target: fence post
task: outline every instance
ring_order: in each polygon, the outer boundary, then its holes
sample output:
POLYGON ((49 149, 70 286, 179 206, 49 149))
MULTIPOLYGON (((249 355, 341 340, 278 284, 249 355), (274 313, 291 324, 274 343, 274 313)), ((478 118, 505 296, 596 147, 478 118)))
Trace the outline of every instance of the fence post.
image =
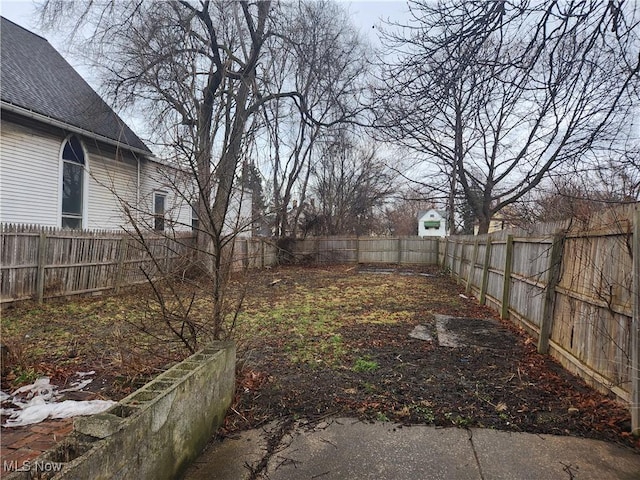
POLYGON ((321 253, 320 245, 321 243, 321 239, 319 238, 315 238, 314 241, 315 243, 314 247, 315 257, 315 261, 317 264, 321 263, 322 258, 321 253))
POLYGON ((455 264, 458 253, 458 242, 456 238, 454 241, 453 249, 453 253, 451 261, 451 276, 454 277, 456 273, 455 268, 455 264))
POLYGON ((506 248, 503 289, 501 309, 501 318, 506 319, 509 313, 510 299, 510 285, 513 254, 513 246, 514 242, 513 235, 507 235, 506 248))
POLYGON ((115 282, 115 293, 118 294, 124 278, 124 267, 125 259, 127 255, 128 251, 128 237, 121 237, 120 244, 120 250, 118 259, 116 275, 115 282))
POLYGON ((402 257, 402 238, 400 237, 398 237, 398 265, 402 264, 401 263, 402 257))
MULTIPOLYGON (((460 245, 459 252, 460 258, 458 266, 457 278, 457 282, 459 285, 462 281, 462 274, 464 257, 465 247, 465 241, 461 239, 460 241, 460 245)), ((459 246, 456 243, 456 247, 459 246)), ((456 248, 456 252, 458 249, 456 248)))
POLYGON ((37 279, 36 284, 37 290, 36 295, 37 301, 39 304, 43 302, 44 294, 45 274, 45 270, 47 243, 47 239, 46 234, 43 230, 39 235, 38 250, 38 256, 37 279))
POLYGON ((467 278, 467 282, 465 291, 468 295, 471 290, 471 283, 477 260, 478 253, 479 241, 476 239, 474 243, 474 248, 472 261, 470 265, 468 274, 467 278))
POLYGON ((633 218, 633 279, 632 283, 633 287, 633 314, 630 333, 631 339, 631 363, 630 367, 631 383, 631 393, 630 404, 632 425, 631 430, 634 435, 640 436, 640 208, 636 205, 633 218))
POLYGON ((449 238, 450 237, 445 237, 445 245, 444 249, 443 256, 442 268, 446 270, 447 264, 448 246, 449 238))
POLYGON ((549 272, 548 280, 545 290, 545 295, 542 318, 537 349, 539 353, 546 354, 549 348, 549 339, 553 325, 555 298, 556 298, 555 291, 557 285, 560 279, 560 275, 565 234, 555 234, 553 240, 549 264, 548 268, 549 272))
POLYGON ((479 301, 482 305, 486 304, 486 293, 488 285, 488 276, 490 263, 491 253, 491 237, 487 236, 485 252, 485 256, 483 265, 482 280, 479 301))
POLYGON ((241 238, 242 244, 243 245, 242 250, 243 257, 242 264, 245 271, 249 268, 249 239, 247 238, 241 238))

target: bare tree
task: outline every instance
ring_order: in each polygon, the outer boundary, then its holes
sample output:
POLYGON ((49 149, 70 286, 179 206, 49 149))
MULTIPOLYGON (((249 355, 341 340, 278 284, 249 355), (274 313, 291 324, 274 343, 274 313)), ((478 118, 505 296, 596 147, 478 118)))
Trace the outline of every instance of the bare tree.
POLYGON ((278 98, 301 99, 295 91, 270 92, 269 86, 271 79, 261 76, 260 62, 265 56, 268 42, 282 42, 274 19, 281 8, 266 1, 250 3, 246 1, 231 2, 189 1, 143 2, 137 0, 72 2, 49 0, 42 7, 43 20, 51 25, 65 25, 74 31, 88 33, 84 48, 90 46, 98 68, 102 69, 106 86, 113 99, 121 106, 133 105, 145 113, 153 127, 155 140, 175 165, 191 174, 193 189, 177 188, 175 193, 191 204, 197 214, 198 248, 199 261, 211 282, 209 288, 212 302, 211 329, 213 339, 224 336, 225 287, 229 271, 225 250, 233 238, 233 231, 229 232, 227 215, 242 162, 246 154, 250 136, 246 133, 250 118, 261 110, 265 103, 278 98))
POLYGON ((630 196, 621 192, 618 188, 610 188, 611 184, 624 185, 624 177, 619 184, 615 176, 609 177, 605 184, 597 175, 560 176, 547 180, 524 201, 515 203, 507 209, 509 223, 528 228, 543 222, 558 221, 570 219, 586 223, 596 214, 624 203, 633 203, 637 201, 637 196, 630 196))
POLYGON ((322 146, 321 156, 313 168, 313 177, 310 188, 311 205, 306 206, 303 231, 324 235, 351 234, 356 235, 368 235, 374 233, 383 233, 382 213, 384 204, 395 191, 394 176, 372 146, 365 146, 356 140, 355 135, 343 129, 334 133, 334 140, 322 146))
POLYGON ((343 8, 330 0, 288 3, 278 21, 285 41, 282 45, 270 44, 276 51, 271 51, 267 74, 272 80, 272 92, 295 90, 303 99, 308 115, 301 115, 299 110, 289 102, 277 100, 263 106, 264 126, 268 135, 270 157, 267 167, 269 171, 271 200, 274 213, 274 232, 276 236, 295 236, 299 217, 304 204, 311 171, 312 159, 318 156, 318 143, 327 143, 327 131, 333 125, 353 121, 362 109, 359 99, 366 85, 364 80, 367 69, 365 46, 343 8))
POLYGON ((449 211, 454 212, 457 192, 463 192, 464 201, 479 224, 479 232, 486 232, 493 214, 524 197, 552 172, 573 171, 587 152, 595 155, 621 143, 638 96, 638 75, 640 68, 638 53, 638 15, 633 6, 623 9, 622 2, 576 1, 532 3, 525 1, 510 2, 459 1, 434 3, 419 0, 410 2, 414 20, 383 35, 388 55, 380 74, 382 86, 376 93, 379 135, 399 142, 421 153, 433 179, 444 175, 448 180, 449 211))

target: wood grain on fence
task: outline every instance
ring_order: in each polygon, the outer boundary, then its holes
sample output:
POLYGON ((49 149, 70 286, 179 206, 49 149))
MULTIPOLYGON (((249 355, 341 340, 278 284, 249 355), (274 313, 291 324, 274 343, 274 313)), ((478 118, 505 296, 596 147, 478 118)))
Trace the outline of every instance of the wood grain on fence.
POLYGON ((0 302, 5 303, 19 300, 30 299, 41 301, 45 298, 110 290, 118 290, 121 286, 143 283, 148 276, 155 277, 159 272, 178 268, 190 251, 191 235, 173 238, 161 236, 146 238, 144 245, 134 237, 121 232, 85 231, 63 230, 21 225, 0 225, 0 238, 1 262, 0 269, 0 302))
MULTIPOLYGON (((291 242, 293 246, 290 256, 293 262, 302 263, 324 263, 333 264, 356 263, 387 264, 417 264, 438 265, 440 238, 402 237, 308 237, 304 239, 298 239, 291 242)), ((234 251, 234 265, 241 265, 251 268, 261 268, 277 264, 277 248, 275 239, 258 237, 248 238, 239 237, 235 240, 236 244, 234 251)))

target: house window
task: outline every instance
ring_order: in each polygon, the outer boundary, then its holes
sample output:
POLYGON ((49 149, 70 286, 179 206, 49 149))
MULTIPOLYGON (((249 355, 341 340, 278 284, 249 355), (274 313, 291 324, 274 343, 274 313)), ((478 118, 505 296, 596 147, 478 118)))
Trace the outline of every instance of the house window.
POLYGON ((191 219, 191 223, 192 231, 194 231, 198 230, 199 226, 199 219, 196 205, 192 207, 191 219))
POLYGON ((79 229, 83 228, 84 196, 85 182, 84 178, 85 168, 85 159, 83 150, 80 142, 77 137, 73 136, 67 139, 63 148, 62 157, 62 227, 66 228, 79 229))
POLYGON ((164 231, 165 227, 165 214, 166 194, 159 192, 154 192, 154 231, 164 231))

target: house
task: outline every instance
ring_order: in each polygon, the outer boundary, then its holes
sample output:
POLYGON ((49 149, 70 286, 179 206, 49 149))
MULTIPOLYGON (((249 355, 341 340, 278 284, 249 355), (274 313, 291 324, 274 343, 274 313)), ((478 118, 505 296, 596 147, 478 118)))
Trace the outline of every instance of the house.
POLYGON ((126 229, 132 219, 162 231, 170 225, 190 230, 193 220, 191 204, 181 195, 174 195, 176 187, 184 183, 186 190, 192 180, 178 169, 169 167, 155 159, 147 146, 140 139, 45 39, 1 17, 0 138, 0 223, 14 223, 78 229, 126 229))
MULTIPOLYGON (((500 211, 493 214, 490 221, 487 234, 507 229, 520 227, 522 224, 522 217, 518 212, 507 206, 500 211)), ((477 222, 474 226, 474 235, 477 235, 479 230, 479 226, 477 222)))
POLYGON ((447 235, 447 223, 446 212, 431 209, 426 211, 422 211, 418 213, 418 236, 423 237, 428 236, 443 237, 447 235))

